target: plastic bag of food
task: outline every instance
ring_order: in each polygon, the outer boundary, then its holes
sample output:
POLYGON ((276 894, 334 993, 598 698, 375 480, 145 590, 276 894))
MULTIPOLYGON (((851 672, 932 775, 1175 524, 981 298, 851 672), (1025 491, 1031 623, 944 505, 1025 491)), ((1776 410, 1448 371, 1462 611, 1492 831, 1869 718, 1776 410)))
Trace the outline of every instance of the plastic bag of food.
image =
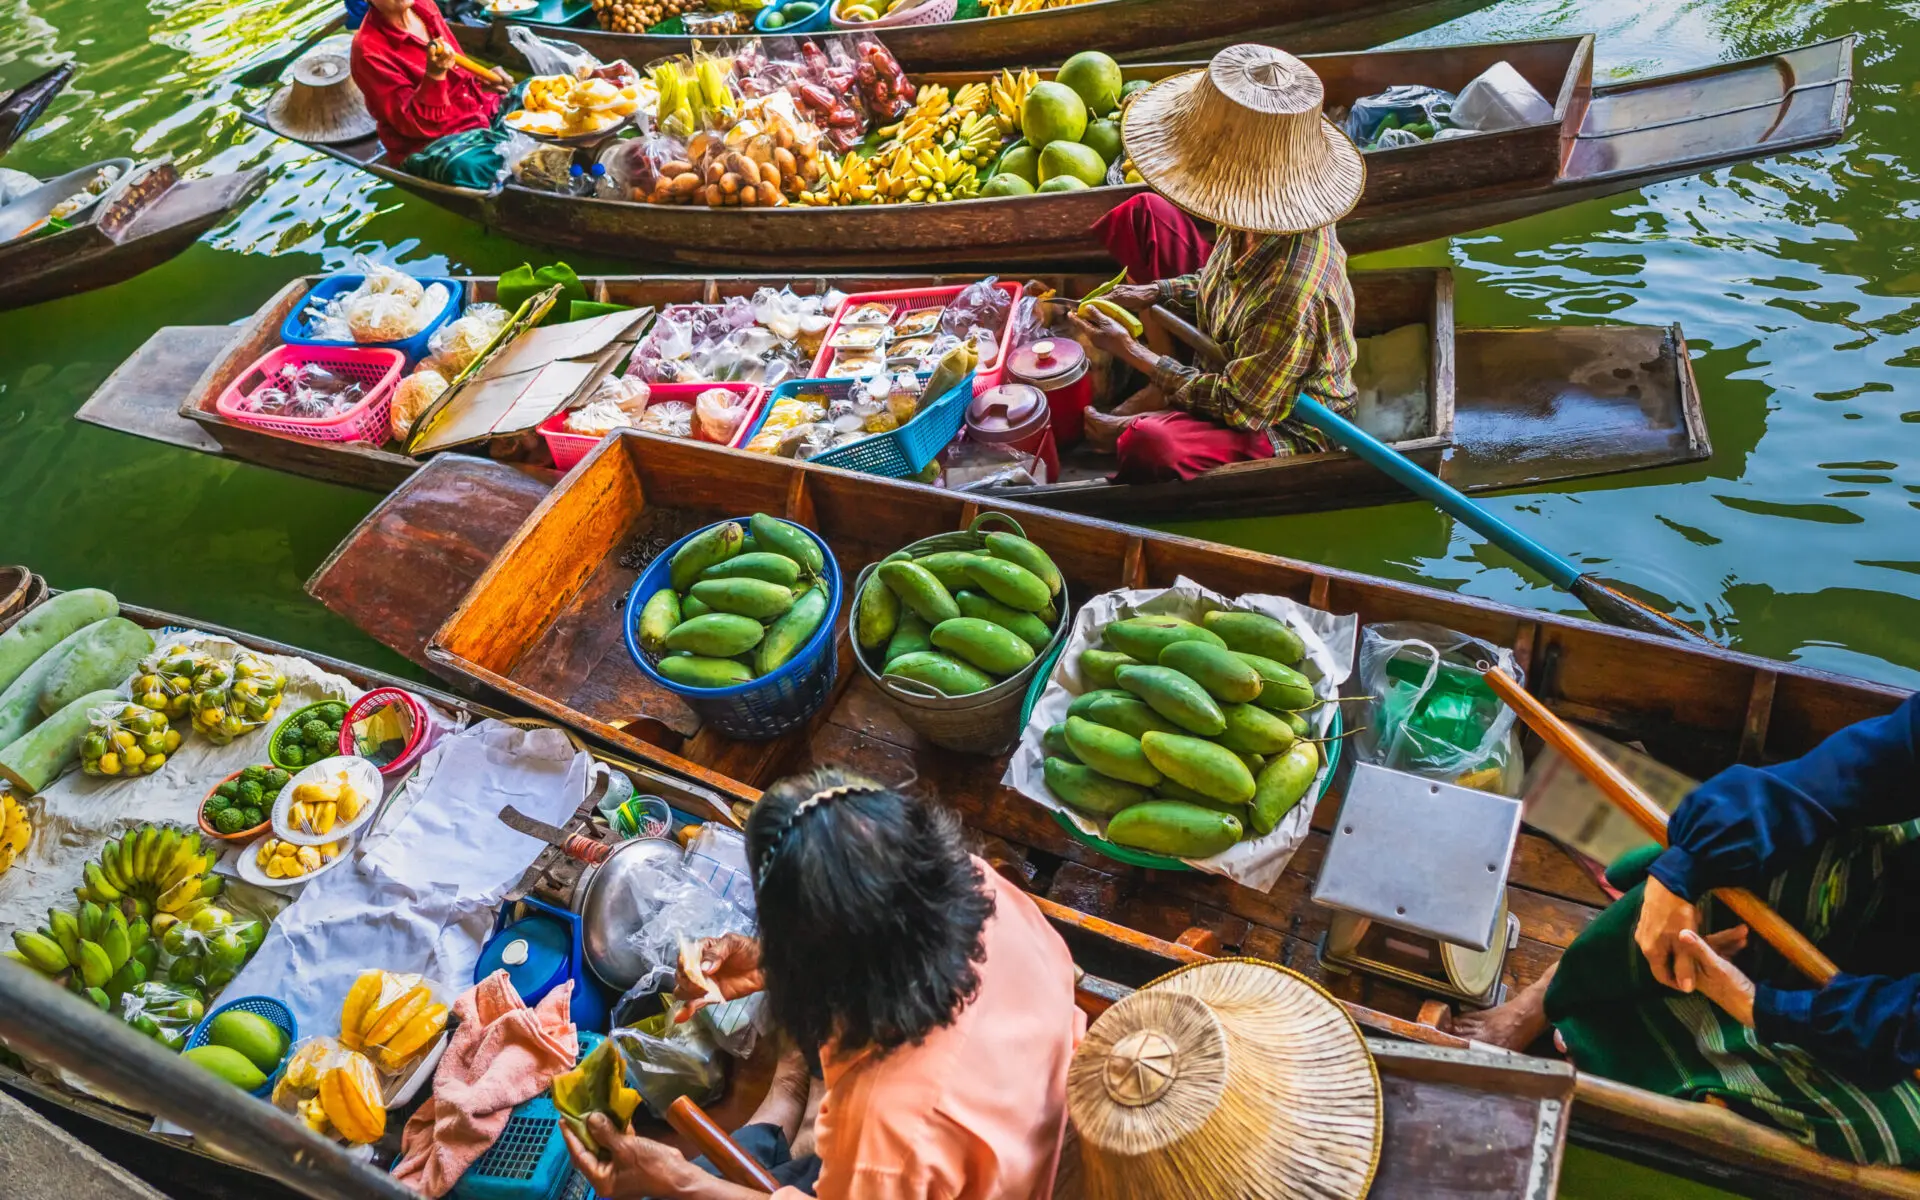
POLYGON ((448 380, 439 371, 429 367, 423 367, 401 381, 391 401, 389 422, 392 438, 403 442, 408 436, 414 423, 448 389, 448 380))
POLYGON ((628 1065, 625 1054, 615 1036, 604 1040, 571 1071, 554 1079, 551 1088, 552 1101, 567 1126, 589 1148, 597 1153, 602 1149, 592 1138, 586 1123, 589 1116, 598 1113, 608 1118, 620 1130, 628 1129, 642 1095, 628 1084, 628 1065))
POLYGON ((618 1044, 626 1063, 626 1078, 653 1115, 662 1119, 673 1101, 684 1095, 703 1105, 718 1100, 725 1086, 726 1074, 721 1052, 707 1029, 699 1021, 676 1022, 677 1004, 656 1015, 615 1030, 609 1041, 618 1044))
POLYGON ((155 652, 141 660, 130 683, 130 693, 135 702, 166 715, 171 721, 188 716, 194 676, 212 660, 210 655, 182 648, 174 648, 155 652))
POLYGON ((225 745, 240 735, 264 726, 280 706, 287 680, 267 659, 242 649, 230 659, 206 658, 193 676, 189 701, 194 729, 218 745, 225 745))
POLYGON ((867 114, 861 95, 858 77, 859 63, 842 39, 826 39, 825 44, 809 38, 799 47, 803 76, 790 84, 788 89, 810 121, 819 128, 830 145, 839 153, 847 153, 865 137, 868 126, 867 114))
POLYGON ((449 380, 459 375, 510 322, 512 314, 500 304, 481 302, 473 305, 431 335, 428 342, 432 368, 449 380))
POLYGON ((698 394, 695 403, 695 412, 701 436, 706 440, 723 444, 729 441, 737 431, 748 410, 747 400, 745 396, 725 388, 710 388, 698 394))
POLYGON ((1449 120, 1461 129, 1479 132, 1487 132, 1546 122, 1553 118, 1553 106, 1507 60, 1500 60, 1473 79, 1461 90, 1448 115, 1449 120))
POLYGON ((1375 147, 1383 130, 1403 129, 1420 140, 1430 139, 1441 128, 1448 124, 1455 98, 1453 94, 1440 89, 1421 85, 1401 84, 1356 100, 1344 121, 1344 131, 1363 149, 1375 147))
POLYGON ((449 1008, 437 999, 430 985, 420 975, 375 969, 363 972, 349 990, 342 1006, 340 1040, 345 1047, 366 1053, 387 1075, 401 1075, 429 1051, 446 1027, 449 1008))
POLYGON ((272 1098, 274 1105, 295 1116, 316 1133, 354 1145, 364 1145, 379 1141, 386 1131, 386 1109, 378 1075, 370 1059, 331 1037, 317 1037, 301 1041, 287 1060, 281 1079, 274 1087, 272 1098))
POLYGON ((149 980, 128 989, 118 999, 118 1013, 122 1020, 136 1030, 175 1051, 183 1049, 189 1036, 205 1014, 204 994, 197 988, 149 980))
POLYGON ((130 702, 88 710, 88 729, 81 735, 79 751, 82 768, 87 775, 111 777, 138 777, 152 774, 162 768, 181 743, 181 733, 171 729, 165 713, 143 705, 130 702))
POLYGON ((1006 327, 1014 299, 1000 286, 996 277, 989 277, 964 287, 948 304, 941 316, 940 331, 964 339, 972 338, 981 344, 981 365, 990 366, 997 360, 999 334, 1006 327))
POLYGON ((506 172, 522 185, 537 190, 553 192, 568 192, 572 185, 573 149, 539 141, 516 131, 511 133, 509 142, 502 147, 502 161, 506 172))
POLYGON ((521 54, 533 75, 565 75, 583 77, 592 73, 601 66, 599 60, 574 43, 540 37, 526 26, 514 22, 507 27, 510 45, 521 54))
POLYGON ((176 986, 195 987, 212 995, 231 981, 263 941, 267 926, 259 920, 241 918, 225 908, 209 904, 186 919, 162 920, 172 914, 163 913, 155 917, 154 928, 160 935, 160 946, 171 959, 166 972, 166 981, 176 986))
POLYGON ((424 298, 425 288, 417 278, 384 264, 373 263, 363 258, 359 260, 363 270, 363 280, 353 291, 360 296, 389 295, 398 297, 410 304, 417 304, 424 298))
POLYGON ((859 60, 856 75, 861 95, 869 114, 877 121, 891 122, 899 119, 911 108, 916 98, 917 90, 889 49, 875 37, 861 34, 854 43, 859 60))
POLYGON ((653 203, 692 203, 699 199, 702 180, 683 140, 655 130, 641 137, 616 142, 603 151, 598 159, 623 195, 635 201, 653 203))
POLYGON ((1523 677, 1510 650, 1439 626, 1420 622, 1393 622, 1363 626, 1359 659, 1359 680, 1362 694, 1372 697, 1355 739, 1362 758, 1405 772, 1490 791, 1510 793, 1519 784, 1522 765, 1517 745, 1514 713, 1486 685, 1477 664, 1489 662, 1516 678, 1523 677))
POLYGON ((417 334, 426 324, 417 304, 401 293, 381 291, 367 291, 353 295, 344 305, 343 314, 353 341, 364 343, 400 341, 417 334))

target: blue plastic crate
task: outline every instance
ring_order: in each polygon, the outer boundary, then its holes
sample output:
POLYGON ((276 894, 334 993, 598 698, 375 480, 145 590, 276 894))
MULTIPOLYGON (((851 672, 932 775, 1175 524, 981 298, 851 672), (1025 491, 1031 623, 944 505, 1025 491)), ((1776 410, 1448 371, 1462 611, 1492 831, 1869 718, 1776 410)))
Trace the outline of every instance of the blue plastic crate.
MULTIPOLYGON (((248 996, 223 1003, 207 1011, 188 1037, 184 1049, 193 1049, 209 1044, 209 1031, 214 1018, 229 1010, 245 1011, 264 1018, 279 1028, 285 1036, 287 1052, 297 1040, 297 1024, 289 1008, 279 1000, 263 996, 248 996)), ((283 1053, 282 1060, 263 1085, 251 1093, 258 1097, 268 1097, 284 1069, 289 1052, 283 1053)))
MULTIPOLYGON (((869 436, 814 456, 808 462, 892 478, 907 478, 918 474, 954 440, 960 430, 973 395, 974 374, 969 374, 947 393, 922 406, 911 420, 893 431, 869 436)), ((824 394, 830 402, 848 396, 855 381, 850 379, 792 380, 778 386, 766 400, 753 426, 739 442, 743 447, 756 435, 777 401, 801 394, 824 394)), ((929 374, 920 374, 924 383, 929 374)))
MULTIPOLYGON (((459 1200, 560 1200, 579 1176, 574 1172, 562 1132, 559 1114, 552 1101, 550 1090, 515 1107, 499 1138, 462 1176, 450 1193, 459 1200)), ((583 1060, 603 1039, 601 1035, 579 1030, 579 1060, 583 1060)))
POLYGON ((326 300, 357 288, 366 278, 361 274, 333 275, 317 283, 286 318, 281 329, 281 341, 288 345, 319 346, 358 346, 396 349, 405 354, 410 368, 429 355, 429 340, 436 331, 463 311, 465 290, 461 281, 450 278, 419 277, 422 288, 438 283, 448 288, 449 300, 442 312, 414 336, 400 341, 376 343, 363 343, 315 338, 309 335, 310 325, 309 312, 315 300, 326 300))
POLYGON ((662 676, 637 641, 640 612, 649 598, 670 584, 669 562, 680 549, 711 525, 681 538, 654 558, 628 595, 624 618, 624 637, 631 662, 652 681, 683 699, 704 722, 730 737, 743 740, 768 740, 803 724, 830 696, 838 664, 833 639, 842 601, 842 575, 831 549, 812 530, 805 530, 823 552, 828 593, 828 612, 811 638, 784 666, 764 677, 726 688, 690 688, 662 676))

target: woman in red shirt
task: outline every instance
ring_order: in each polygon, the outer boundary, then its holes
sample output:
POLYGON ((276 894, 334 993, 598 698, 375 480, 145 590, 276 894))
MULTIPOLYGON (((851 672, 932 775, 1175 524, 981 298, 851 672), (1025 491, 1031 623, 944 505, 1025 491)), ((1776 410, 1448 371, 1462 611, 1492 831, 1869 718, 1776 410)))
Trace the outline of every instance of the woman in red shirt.
POLYGON ((452 32, 432 0, 371 0, 372 11, 353 37, 350 74, 364 97, 389 161, 395 166, 440 137, 489 125, 508 86, 500 81, 482 81, 464 70, 454 72, 455 52, 452 32))

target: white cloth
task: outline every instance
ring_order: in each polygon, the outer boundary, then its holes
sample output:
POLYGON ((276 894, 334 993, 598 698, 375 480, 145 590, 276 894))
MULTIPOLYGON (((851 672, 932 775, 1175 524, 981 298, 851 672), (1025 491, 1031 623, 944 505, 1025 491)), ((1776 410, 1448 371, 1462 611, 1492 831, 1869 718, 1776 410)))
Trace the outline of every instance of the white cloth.
MULTIPOLYGON (((1046 808, 1064 815, 1085 833, 1100 834, 1101 824, 1061 803, 1044 784, 1044 730, 1065 720, 1067 707, 1076 696, 1090 689, 1077 664, 1081 650, 1097 645, 1108 622, 1140 615, 1175 615, 1197 622, 1205 612, 1230 608, 1260 613, 1281 621, 1301 637, 1306 649, 1305 673, 1313 679, 1316 696, 1332 699, 1352 669, 1358 618, 1353 615, 1338 616, 1277 596, 1248 594, 1231 600, 1182 576, 1168 589, 1119 590, 1095 596, 1080 609, 1066 644, 1026 726, 1001 782, 1046 808)), ((1322 768, 1304 799, 1268 834, 1247 839, 1208 859, 1188 860, 1197 869, 1226 876, 1259 892, 1273 888, 1310 827, 1313 808, 1329 771, 1324 756, 1322 768)), ((1317 736, 1325 735, 1336 705, 1324 704, 1308 716, 1317 736)))

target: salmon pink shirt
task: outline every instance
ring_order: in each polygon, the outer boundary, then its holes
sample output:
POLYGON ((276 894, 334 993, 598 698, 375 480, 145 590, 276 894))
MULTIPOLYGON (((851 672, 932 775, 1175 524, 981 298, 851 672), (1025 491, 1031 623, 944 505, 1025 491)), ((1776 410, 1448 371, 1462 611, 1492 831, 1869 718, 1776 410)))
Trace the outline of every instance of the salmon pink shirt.
POLYGON ((395 25, 376 11, 370 12, 353 39, 350 60, 352 79, 362 93, 390 162, 395 165, 440 137, 489 125, 502 97, 481 87, 473 76, 456 66, 442 79, 430 79, 426 71, 428 45, 436 38, 455 45, 453 34, 432 0, 415 0, 412 11, 421 18, 427 33, 426 41, 395 25))
MULTIPOLYGON (((883 1056, 867 1050, 842 1060, 827 1049, 821 1062, 828 1091, 817 1119, 817 1145, 823 1168, 815 1189, 820 1200, 1050 1200, 1066 1121, 1066 1078, 1070 1059, 1085 1029, 1085 1017, 1074 1004, 1074 966, 1064 943, 1028 897, 976 857, 996 907, 984 928, 985 961, 977 964, 980 990, 951 1023, 883 1056)), ((784 1187, 774 1200, 803 1200, 805 1193, 784 1187)))

